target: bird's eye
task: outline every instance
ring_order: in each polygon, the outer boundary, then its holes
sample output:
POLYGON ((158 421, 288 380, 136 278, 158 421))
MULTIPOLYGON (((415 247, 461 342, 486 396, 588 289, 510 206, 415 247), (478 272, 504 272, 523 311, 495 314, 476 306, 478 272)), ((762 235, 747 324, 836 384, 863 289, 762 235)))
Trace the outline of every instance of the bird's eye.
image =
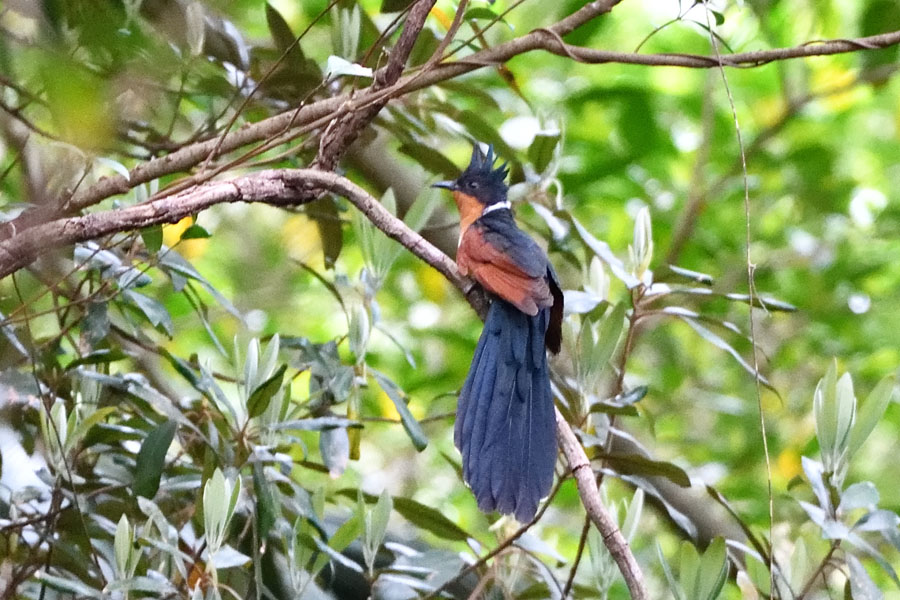
POLYGON ((469 183, 469 187, 472 189, 478 189, 479 186, 477 181, 473 181, 469 183))

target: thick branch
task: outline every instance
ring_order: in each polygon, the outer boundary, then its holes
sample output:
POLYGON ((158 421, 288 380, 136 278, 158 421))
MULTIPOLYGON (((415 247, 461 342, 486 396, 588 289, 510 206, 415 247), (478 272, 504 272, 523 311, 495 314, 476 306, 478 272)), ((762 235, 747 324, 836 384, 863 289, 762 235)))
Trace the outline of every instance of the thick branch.
MULTIPOLYGON (((388 102, 389 96, 384 97, 365 106, 363 110, 346 113, 341 119, 335 122, 327 130, 321 141, 319 152, 314 167, 325 170, 333 170, 357 136, 375 117, 388 102)), ((423 27, 427 16, 437 0, 418 0, 411 8, 399 39, 390 52, 387 64, 375 73, 373 84, 366 92, 371 96, 395 84, 400 77, 415 43, 423 27)))
POLYGON ((0 279, 27 265, 42 253, 51 249, 164 223, 173 223, 217 204, 235 202, 257 202, 280 206, 293 206, 307 202, 311 191, 325 190, 347 198, 386 234, 404 244, 418 256, 437 269, 465 294, 479 314, 485 314, 487 303, 471 282, 459 274, 453 261, 442 252, 416 234, 412 243, 405 236, 410 230, 363 189, 350 181, 333 173, 310 169, 286 169, 263 171, 227 181, 210 182, 171 196, 124 208, 93 213, 84 216, 59 219, 30 228, 9 239, 0 242, 0 279))

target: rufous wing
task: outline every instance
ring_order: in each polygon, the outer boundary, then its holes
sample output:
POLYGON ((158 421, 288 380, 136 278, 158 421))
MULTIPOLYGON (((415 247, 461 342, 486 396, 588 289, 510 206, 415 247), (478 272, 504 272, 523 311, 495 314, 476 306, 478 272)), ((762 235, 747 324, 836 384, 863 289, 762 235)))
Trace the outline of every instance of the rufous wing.
POLYGON ((479 227, 474 226, 467 229, 463 235, 457 255, 457 263, 462 273, 471 276, 489 291, 514 305, 524 313, 532 316, 536 315, 539 309, 553 305, 554 300, 546 277, 532 277, 516 264, 514 258, 498 249, 486 240, 479 227))

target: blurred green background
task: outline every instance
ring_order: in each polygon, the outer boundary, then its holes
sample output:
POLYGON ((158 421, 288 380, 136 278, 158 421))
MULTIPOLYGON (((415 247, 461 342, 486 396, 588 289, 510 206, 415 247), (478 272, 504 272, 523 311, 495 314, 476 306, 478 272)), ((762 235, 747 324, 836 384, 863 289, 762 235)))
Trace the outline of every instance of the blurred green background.
MULTIPOLYGON (((102 588, 96 569, 60 558, 91 547, 102 561, 122 513, 137 527, 146 521, 129 478, 146 434, 173 417, 121 385, 126 374, 141 374, 182 418, 155 496, 187 550, 183 526, 204 530, 193 508, 215 466, 244 482, 236 520, 253 521, 267 481, 275 491, 276 531, 310 545, 298 522, 311 522, 317 496, 338 523, 359 512, 355 490, 411 499, 452 521, 488 549, 514 530, 512 524, 481 514, 460 478, 451 432, 456 399, 481 328, 465 300, 437 272, 403 250, 379 282, 360 238, 366 235, 346 201, 329 199, 294 212, 258 205, 224 205, 162 230, 163 250, 150 241, 158 230, 97 240, 113 254, 76 271, 71 248, 55 252, 0 283, 5 340, 0 342, 4 394, 0 417, 28 453, 50 452, 40 433, 40 405, 59 399, 71 414, 84 414, 86 370, 119 380, 103 380, 95 402, 116 408, 72 451, 69 476, 49 463, 46 485, 70 501, 74 474, 88 534, 63 534, 56 556, 0 527, 0 563, 27 576, 13 597, 36 597, 42 585, 30 564, 91 589, 102 588), (218 373, 223 394, 246 401, 250 390, 238 387, 250 339, 280 336, 291 419, 350 418, 363 429, 286 430, 236 426, 177 364, 198 376, 201 365, 218 373), (395 406, 406 399, 429 444, 417 452, 395 406), (165 268, 167 246, 197 269, 185 287, 184 268, 165 268), (140 288, 120 278, 132 264, 152 278, 140 288), (401 390, 393 400, 372 375, 376 370, 401 390), (97 458, 106 451, 121 472, 97 458)), ((669 593, 656 546, 676 566, 680 539, 741 535, 736 523, 702 487, 715 486, 751 532, 769 538, 767 475, 754 377, 728 351, 752 363, 748 305, 719 295, 748 293, 744 175, 731 105, 720 70, 610 64, 588 65, 538 51, 400 97, 389 104, 351 150, 339 171, 380 198, 390 188, 401 214, 417 201, 432 214, 421 233, 447 252, 455 251, 457 215, 450 199, 426 187, 467 164, 472 139, 491 143, 512 166, 512 193, 521 225, 546 246, 566 288, 595 299, 569 316, 569 337, 619 301, 631 308, 630 290, 604 266, 610 289, 602 299, 593 254, 571 223, 573 217, 626 263, 636 217, 645 206, 651 219, 655 280, 712 294, 670 293, 644 311, 670 306, 699 313, 716 338, 704 338, 681 317, 661 313, 640 320, 626 365, 625 388, 647 387, 634 416, 617 417, 614 424, 658 461, 682 468, 695 486, 650 494, 632 542, 655 598, 669 593), (711 276, 712 285, 694 284, 670 273, 669 264, 711 276), (687 533, 670 511, 679 510, 697 529, 687 533)), ((792 568, 796 594, 830 548, 797 500, 813 499, 800 456, 818 458, 812 392, 833 361, 851 375, 860 400, 900 365, 900 197, 894 184, 900 175, 898 47, 725 70, 746 156, 754 292, 794 305, 796 312, 754 309, 760 371, 772 385, 761 390, 770 454, 775 556, 787 565, 801 543, 809 556, 792 568)), ((386 59, 381 49, 367 51, 406 3, 293 1, 92 1, 7 4, 0 14, 3 111, 0 115, 0 209, 6 219, 203 138, 288 110, 304 99, 318 99, 370 84, 365 77, 322 79, 330 55, 376 68, 386 59), (308 27, 297 48, 288 45, 308 27)), ((711 54, 709 24, 723 54, 900 30, 900 5, 892 0, 710 2, 710 13, 688 2, 628 0, 565 38, 571 44, 626 52, 711 54)), ((528 554, 511 553, 483 575, 491 597, 559 597, 577 553, 584 515, 573 481, 568 480, 533 530, 528 554)), ((449 61, 549 25, 580 7, 580 2, 543 3, 471 2, 449 61)), ((900 511, 894 464, 900 411, 893 402, 849 467, 846 482, 873 481, 882 510, 900 511)), ((305 167, 315 155, 318 139, 312 134, 248 158, 238 151, 215 161, 237 160, 228 177, 262 168, 305 167)), ((470 553, 469 545, 393 511, 387 533, 409 546, 470 553)), ((431 12, 409 68, 425 62, 446 32, 458 5, 441 0, 431 12)), ((105 201, 92 211, 138 203, 187 175, 178 172, 105 201)), ((585 558, 575 578, 575 597, 601 597, 597 562, 585 558)), ((268 574, 224 568, 220 577, 241 594, 257 593, 268 574)), ((603 486, 612 503, 632 498, 634 482, 607 475, 603 486)), ((887 572, 859 552, 885 598, 900 598, 887 572)), ((245 531, 234 525, 228 543, 262 565, 245 531)), ((615 394, 615 369, 607 368, 590 393, 597 400, 615 394)), ((165 551, 146 542, 138 573, 148 577, 165 551)), ((895 566, 899 555, 887 534, 870 542, 895 566)), ((568 350, 553 363, 562 378, 577 379, 568 350)), ((601 411, 577 426, 603 432, 609 417, 601 411)), ((846 583, 841 568, 829 569, 828 586, 837 595, 846 583)), ((757 598, 736 584, 733 570, 724 597, 757 598)), ((16 496, 0 496, 3 519, 15 519, 16 496)), ((333 586, 320 575, 303 593, 328 593, 333 586)), ((0 488, 16 489, 5 453, 0 488)), ((623 583, 611 580, 611 597, 626 597, 623 583)), ((768 577, 749 575, 758 588, 768 577)))

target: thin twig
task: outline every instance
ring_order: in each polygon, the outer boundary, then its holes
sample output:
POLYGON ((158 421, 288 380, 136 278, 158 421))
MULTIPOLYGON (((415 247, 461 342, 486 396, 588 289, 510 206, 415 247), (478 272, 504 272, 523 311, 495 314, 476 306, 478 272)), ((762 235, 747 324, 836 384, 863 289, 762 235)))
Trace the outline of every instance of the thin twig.
MULTIPOLYGON (((745 249, 748 292, 750 300, 749 317, 749 333, 752 353, 755 387, 760 429, 766 466, 769 527, 769 536, 770 544, 774 544, 774 505, 771 463, 767 437, 765 414, 761 396, 762 390, 759 372, 759 364, 755 331, 755 323, 753 301, 755 295, 754 266, 751 259, 751 245, 752 241, 749 181, 746 156, 738 117, 733 97, 724 68, 719 67, 732 115, 740 154, 744 193, 745 233, 745 249)), ((710 42, 721 65, 720 53, 717 39, 713 32, 709 7, 704 3, 707 25, 710 36, 710 42)), ((775 562, 774 551, 769 554, 769 566, 770 590, 775 593, 775 562)))
POLYGON ((590 517, 586 515, 579 540, 577 551, 574 559, 562 594, 562 598, 568 598, 573 586, 578 567, 583 555, 591 525, 590 517))
POLYGON ((556 482, 547 499, 532 519, 523 525, 496 547, 485 555, 463 569, 439 587, 421 598, 421 600, 429 600, 438 596, 452 584, 469 573, 483 566, 490 560, 505 550, 529 530, 533 525, 539 521, 557 494, 565 478, 560 477, 556 482))

